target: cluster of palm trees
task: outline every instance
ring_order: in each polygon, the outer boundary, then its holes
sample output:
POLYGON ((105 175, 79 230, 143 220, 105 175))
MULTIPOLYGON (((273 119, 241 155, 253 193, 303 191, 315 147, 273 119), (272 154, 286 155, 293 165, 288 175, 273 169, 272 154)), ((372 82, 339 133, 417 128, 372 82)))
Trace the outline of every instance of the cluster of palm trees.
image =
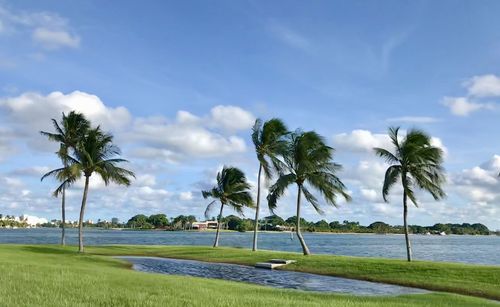
POLYGON ((53 193, 56 197, 61 195, 62 219, 62 231, 61 244, 65 245, 65 199, 66 190, 84 176, 84 187, 79 218, 79 252, 84 252, 83 237, 83 223, 89 188, 90 177, 95 174, 101 177, 106 186, 111 182, 126 186, 130 185, 130 178, 135 177, 133 172, 117 165, 128 161, 120 158, 120 150, 117 146, 113 144, 113 136, 103 131, 100 126, 92 127, 91 123, 83 114, 72 111, 67 115, 63 113, 61 121, 52 119, 55 132, 49 132, 41 131, 41 134, 45 136, 50 140, 59 143, 59 149, 56 153, 61 160, 62 166, 49 172, 42 176, 41 180, 53 175, 60 183, 53 193))
MULTIPOLYGON (((276 177, 276 181, 271 185, 267 196, 268 206, 272 213, 277 207, 279 199, 283 196, 287 188, 294 184, 297 188, 296 213, 295 230, 304 254, 309 256, 310 252, 301 233, 300 217, 302 196, 319 214, 323 213, 320 201, 312 192, 313 189, 319 192, 327 205, 337 206, 339 196, 347 201, 351 200, 346 187, 336 175, 341 168, 340 164, 333 162, 334 149, 326 145, 324 138, 313 131, 297 130, 291 133, 281 119, 274 118, 264 123, 258 118, 253 128, 252 138, 259 163, 256 202, 254 202, 250 192, 251 187, 242 171, 238 168, 225 166, 217 175, 217 185, 210 190, 202 192, 203 197, 215 199, 208 205, 205 213, 206 218, 219 199, 220 208, 214 248, 218 246, 219 242, 221 220, 224 206, 228 206, 242 215, 244 208, 256 208, 252 251, 257 251, 261 189, 261 175, 268 181, 276 177)), ((386 160, 390 165, 386 172, 382 192, 383 200, 388 201, 387 197, 391 188, 400 180, 403 191, 403 215, 407 255, 407 260, 411 261, 411 247, 408 235, 407 213, 408 209, 408 198, 416 207, 415 187, 428 192, 437 200, 446 197, 442 187, 445 180, 443 166, 443 153, 441 149, 431 144, 431 137, 422 131, 415 129, 410 130, 402 140, 399 136, 399 128, 389 128, 389 136, 393 145, 393 151, 381 148, 374 148, 375 153, 386 160)))
MULTIPOLYGON (((298 130, 290 132, 282 120, 275 118, 264 122, 257 118, 251 134, 259 164, 257 183, 257 194, 255 203, 250 192, 251 187, 242 171, 238 168, 225 166, 217 175, 217 185, 210 190, 202 192, 203 197, 215 199, 207 206, 205 214, 207 218, 212 209, 220 202, 217 228, 214 247, 218 247, 223 210, 226 205, 242 215, 245 208, 256 208, 252 251, 257 251, 262 178, 267 182, 276 178, 270 187, 267 197, 268 207, 272 213, 278 207, 278 202, 288 188, 294 184, 297 188, 295 231, 305 255, 309 255, 310 251, 301 233, 301 201, 303 197, 319 214, 323 213, 322 204, 316 195, 321 195, 327 205, 337 206, 339 196, 347 201, 351 200, 346 187, 336 175, 342 166, 333 161, 334 148, 328 146, 324 138, 315 132, 298 130)), ((55 132, 40 132, 49 139, 59 143, 57 154, 61 161, 62 166, 43 175, 42 180, 53 175, 60 183, 53 193, 56 197, 61 196, 62 222, 62 231, 61 244, 65 245, 65 206, 66 190, 84 176, 84 186, 79 219, 79 251, 83 253, 83 223, 88 194, 90 178, 94 173, 100 176, 105 184, 113 183, 128 186, 135 173, 117 165, 128 161, 120 158, 120 150, 113 142, 113 136, 103 131, 99 126, 93 127, 83 114, 72 111, 67 115, 63 113, 60 122, 52 118, 55 132)), ((407 215, 408 211, 408 199, 418 207, 414 189, 427 190, 437 201, 445 196, 442 186, 445 181, 443 166, 443 153, 441 149, 432 145, 430 136, 420 130, 414 129, 407 132, 404 138, 399 137, 399 128, 389 128, 389 136, 393 145, 393 151, 381 148, 374 148, 375 153, 390 164, 386 172, 382 192, 383 198, 386 202, 390 190, 397 182, 401 181, 403 194, 403 217, 408 261, 411 261, 411 247, 408 235, 407 215)))

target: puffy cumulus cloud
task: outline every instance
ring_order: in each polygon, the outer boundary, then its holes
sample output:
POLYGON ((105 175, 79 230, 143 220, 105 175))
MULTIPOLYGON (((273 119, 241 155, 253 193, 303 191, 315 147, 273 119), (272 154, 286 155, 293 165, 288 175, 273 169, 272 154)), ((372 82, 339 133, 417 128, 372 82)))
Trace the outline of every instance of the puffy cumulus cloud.
MULTIPOLYGON (((217 127, 222 127, 222 129, 237 129, 249 128, 250 120, 246 121, 245 125, 230 125, 229 122, 235 119, 230 117, 235 115, 238 122, 238 116, 228 111, 233 109, 221 108, 217 106, 212 109, 210 116, 199 117, 186 111, 179 111, 174 121, 162 117, 142 118, 137 119, 133 124, 132 131, 128 136, 131 141, 142 143, 145 145, 133 151, 134 155, 144 158, 159 158, 169 162, 175 162, 183 159, 187 157, 218 157, 246 151, 246 143, 242 138, 236 135, 231 135, 227 136, 223 133, 219 131, 217 127)), ((236 114, 241 112, 250 113, 239 108, 236 114)))
POLYGON ((150 174, 143 174, 141 175, 137 175, 135 180, 134 181, 134 185, 139 186, 152 186, 156 185, 156 178, 154 175, 150 174))
POLYGON ((474 112, 481 110, 493 110, 497 107, 491 103, 486 103, 474 102, 470 101, 470 98, 466 97, 446 97, 442 99, 442 104, 450 109, 451 113, 457 116, 462 116, 464 117, 469 115, 474 112))
POLYGON ((468 80, 463 84, 467 89, 469 95, 479 97, 489 97, 500 96, 500 78, 492 74, 487 75, 475 76, 468 80))
POLYGON ((461 195, 465 197, 470 201, 475 202, 480 202, 489 203, 500 199, 500 182, 498 179, 498 175, 500 171, 500 155, 494 155, 490 160, 479 166, 476 166, 469 169, 465 169, 451 178, 453 183, 452 188, 461 195))
POLYGON ((377 190, 371 189, 361 188, 360 190, 361 194, 364 198, 365 199, 369 201, 375 201, 379 199, 380 197, 380 191, 375 191, 377 190))
MULTIPOLYGON (((334 135, 333 140, 334 147, 340 150, 358 153, 373 153, 373 148, 376 147, 390 149, 393 147, 392 142, 387 134, 380 134, 374 133, 368 130, 354 130, 349 133, 343 133, 334 135)), ((441 139, 436 137, 431 137, 431 145, 441 148, 446 156, 448 152, 441 139)), ((401 139, 405 137, 407 131, 400 131, 400 135, 401 139)))
POLYGON ((39 93, 31 92, 25 93, 15 97, 4 98, 0 99, 0 108, 5 110, 14 123, 18 123, 31 131, 46 130, 51 129, 50 118, 60 119, 62 111, 68 113, 73 110, 82 113, 94 123, 99 124, 105 129, 109 129, 114 130, 123 127, 131 121, 131 115, 125 107, 108 108, 98 96, 79 91, 75 91, 68 94, 56 91, 45 96, 39 93))
POLYGON ((495 103, 484 101, 485 98, 500 97, 500 78, 492 74, 475 76, 468 80, 461 85, 466 88, 468 94, 461 97, 444 97, 441 102, 442 104, 450 109, 451 113, 457 116, 467 116, 472 113, 481 110, 493 110, 498 109, 498 105, 495 103))
POLYGON ((349 133, 343 133, 335 135, 333 139, 334 146, 340 150, 344 150, 356 152, 373 152, 373 147, 390 148, 391 144, 390 139, 387 134, 375 134, 370 131, 366 130, 354 130, 349 133))
POLYGON ((193 199, 194 197, 192 192, 191 191, 187 191, 185 192, 181 192, 179 195, 179 199, 183 201, 189 201, 193 199))
POLYGON ((252 113, 243 109, 239 107, 228 105, 229 106, 219 105, 211 109, 210 114, 210 119, 213 125, 217 126, 229 131, 243 130, 251 128, 255 122, 255 118, 252 113))
POLYGON ((73 48, 79 47, 80 43, 80 37, 73 31, 69 25, 68 20, 55 13, 46 11, 30 12, 15 12, 0 4, 0 34, 4 33, 8 33, 12 35, 22 35, 27 32, 31 34, 32 40, 38 45, 47 50, 54 50, 66 47, 73 48))

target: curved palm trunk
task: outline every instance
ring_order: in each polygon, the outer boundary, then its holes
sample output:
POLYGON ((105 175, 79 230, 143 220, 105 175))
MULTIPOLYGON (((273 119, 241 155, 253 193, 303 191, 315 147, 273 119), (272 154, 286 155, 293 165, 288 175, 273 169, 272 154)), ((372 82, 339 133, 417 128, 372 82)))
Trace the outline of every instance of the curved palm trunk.
POLYGON ((223 209, 224 203, 221 202, 221 207, 220 212, 218 218, 218 223, 217 228, 215 241, 213 247, 218 247, 220 231, 222 216, 223 209))
POLYGON ((259 225, 259 216, 260 200, 261 180, 262 164, 260 164, 259 167, 258 178, 257 189, 256 210, 254 225, 254 226, 253 246, 252 251, 256 251, 257 249, 257 240, 259 225))
POLYGON ((85 176, 85 185, 84 190, 81 207, 79 221, 79 252, 82 253, 84 252, 83 239, 83 223, 85 207, 87 199, 89 183, 89 176, 85 176))
POLYGON ((61 245, 64 246, 65 246, 65 188, 66 190, 65 186, 63 186, 62 195, 62 205, 61 203, 62 209, 62 228, 61 241, 61 245))
POLYGON ((297 212, 296 217, 297 215, 296 228, 296 233, 302 247, 304 256, 305 255, 309 255, 311 254, 309 250, 301 233, 300 226, 300 208, 302 188, 300 184, 298 186, 297 206, 297 212))
POLYGON ((403 194, 403 202, 404 210, 403 214, 404 222, 404 228, 406 244, 407 254, 407 259, 410 263, 412 259, 412 255, 411 244, 409 238, 409 233, 407 221, 408 208, 407 205, 407 196, 405 191, 403 194))

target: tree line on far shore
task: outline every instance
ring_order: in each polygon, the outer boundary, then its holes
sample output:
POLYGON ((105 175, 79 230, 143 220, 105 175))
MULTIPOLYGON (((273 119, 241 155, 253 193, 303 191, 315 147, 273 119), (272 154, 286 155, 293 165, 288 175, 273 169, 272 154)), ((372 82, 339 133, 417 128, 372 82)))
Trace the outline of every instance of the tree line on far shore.
MULTIPOLYGON (((109 229, 114 228, 145 230, 184 231, 193 229, 192 223, 199 222, 194 215, 180 215, 168 218, 166 214, 155 214, 151 215, 137 214, 124 223, 115 218, 110 221, 100 219, 92 223, 88 221, 83 223, 83 227, 93 227, 109 229)), ((301 224, 307 232, 353 233, 399 234, 405 233, 402 225, 391 225, 381 221, 377 221, 365 226, 356 221, 333 221, 329 223, 325 220, 308 221, 301 217, 301 224)), ((460 224, 444 223, 438 223, 431 226, 409 225, 410 234, 432 234, 479 235, 500 234, 500 232, 491 231, 482 223, 464 223, 460 224)), ((285 219, 277 215, 270 215, 259 220, 259 231, 293 231, 296 224, 296 215, 285 219)), ((221 219, 223 229, 243 232, 254 231, 254 219, 239 217, 235 215, 228 215, 221 219)), ((25 222, 16 221, 14 216, 0 214, 0 228, 11 227, 25 228, 29 225, 25 222)), ((62 227, 60 220, 53 221, 37 225, 39 227, 51 228, 62 227)), ((78 222, 64 224, 67 228, 78 227, 78 222)), ((215 216, 208 220, 215 221, 215 216)))
MULTIPOLYGON (((120 223, 111 221, 102 221, 100 220, 93 224, 83 224, 87 227, 118 228, 125 228, 146 230, 155 229, 174 231, 192 230, 192 223, 199 222, 194 215, 179 215, 175 217, 168 218, 166 214, 155 214, 148 216, 141 214, 137 214, 129 219, 127 222, 120 223)), ((377 221, 365 226, 356 221, 333 221, 329 223, 324 219, 314 222, 301 218, 301 224, 306 232, 356 233, 399 234, 404 234, 404 227, 401 225, 391 225, 381 221, 377 221)), ((460 224, 444 223, 438 223, 431 226, 409 225, 410 234, 439 234, 443 233, 447 234, 466 235, 485 235, 494 234, 495 232, 489 230, 488 227, 480 223, 464 223, 460 224)), ((296 224, 296 216, 289 217, 285 219, 277 215, 271 215, 259 220, 259 231, 293 231, 296 224)), ((221 229, 237 231, 243 232, 253 231, 255 225, 253 219, 247 218, 242 218, 235 215, 229 215, 221 218, 221 229)), ((209 219, 215 221, 215 216, 209 219)))

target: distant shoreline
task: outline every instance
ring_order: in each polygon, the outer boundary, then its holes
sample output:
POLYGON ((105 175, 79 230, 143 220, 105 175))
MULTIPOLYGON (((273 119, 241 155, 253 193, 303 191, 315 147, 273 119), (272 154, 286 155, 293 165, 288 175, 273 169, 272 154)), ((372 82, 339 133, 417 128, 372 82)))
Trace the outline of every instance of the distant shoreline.
MULTIPOLYGON (((155 229, 124 228, 115 228, 93 227, 84 227, 84 230, 90 230, 92 229, 102 231, 128 231, 141 232, 145 231, 162 232, 175 232, 198 233, 215 233, 217 229, 197 230, 177 230, 155 229)), ((316 231, 312 232, 308 231, 302 231, 302 233, 307 234, 334 235, 375 235, 384 236, 391 235, 402 236, 402 233, 385 233, 363 232, 328 232, 316 231)), ((409 233, 413 236, 461 236, 500 236, 499 234, 492 233, 488 234, 451 234, 443 235, 435 234, 409 233)), ((27 227, 9 228, 4 228, 0 227, 0 230, 4 229, 9 231, 14 230, 31 229, 29 230, 44 229, 61 229, 54 227, 41 227, 31 228, 27 227)), ((293 233, 295 236, 295 231, 281 231, 263 230, 258 233, 281 234, 288 234, 293 233)), ((226 233, 254 233, 251 231, 241 232, 234 230, 221 229, 220 231, 226 233)), ((65 229, 79 229, 76 227, 68 227, 65 229)))

